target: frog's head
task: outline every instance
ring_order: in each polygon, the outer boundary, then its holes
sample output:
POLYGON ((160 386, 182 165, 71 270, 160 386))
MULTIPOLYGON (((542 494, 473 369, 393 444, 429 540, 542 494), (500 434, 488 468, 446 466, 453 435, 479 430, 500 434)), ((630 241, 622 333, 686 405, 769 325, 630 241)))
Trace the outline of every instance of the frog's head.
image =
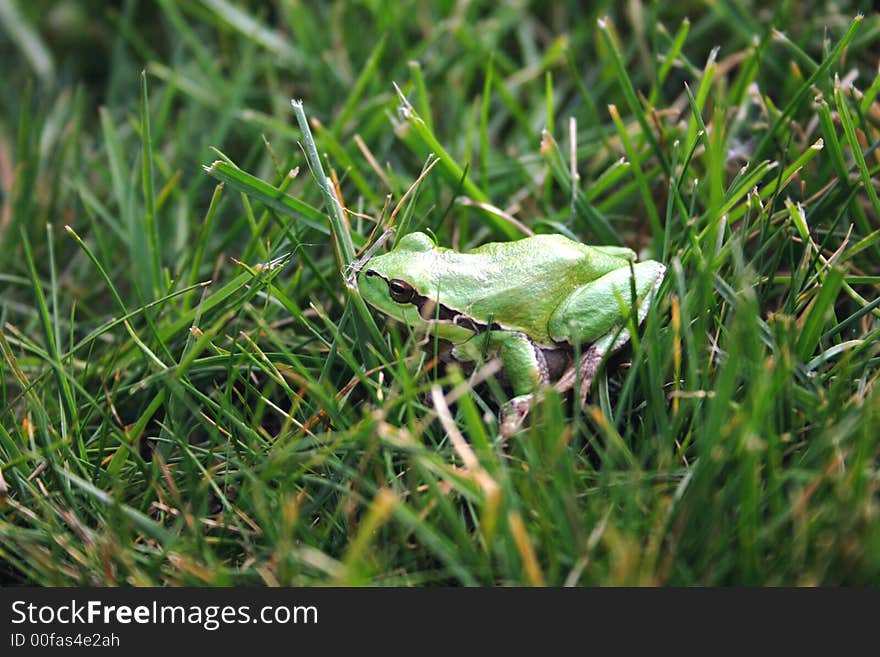
POLYGON ((368 303, 385 314, 412 327, 424 322, 419 310, 426 311, 427 292, 430 288, 430 274, 434 257, 438 250, 429 236, 421 232, 414 232, 401 238, 393 250, 385 254, 374 257, 368 261, 358 276, 358 286, 363 297, 368 303))

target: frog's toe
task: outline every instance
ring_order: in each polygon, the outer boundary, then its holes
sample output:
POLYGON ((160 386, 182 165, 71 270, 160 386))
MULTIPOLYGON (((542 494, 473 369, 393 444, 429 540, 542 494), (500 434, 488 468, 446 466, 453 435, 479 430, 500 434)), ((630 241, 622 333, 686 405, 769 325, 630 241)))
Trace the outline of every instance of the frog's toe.
POLYGON ((499 435, 505 440, 520 430, 525 419, 529 413, 534 395, 529 394, 519 396, 512 399, 502 406, 499 416, 499 435))

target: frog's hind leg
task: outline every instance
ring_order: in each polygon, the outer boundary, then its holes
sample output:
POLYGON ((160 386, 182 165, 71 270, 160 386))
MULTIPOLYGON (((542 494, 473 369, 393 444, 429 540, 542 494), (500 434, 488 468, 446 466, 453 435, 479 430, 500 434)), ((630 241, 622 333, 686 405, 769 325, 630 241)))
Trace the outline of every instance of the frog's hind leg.
POLYGON ((567 341, 572 344, 601 343, 606 351, 615 351, 630 338, 625 328, 627 315, 639 299, 637 323, 641 323, 650 307, 650 299, 656 292, 663 278, 665 267, 656 261, 645 261, 628 266, 614 270, 575 290, 553 314, 548 325, 551 337, 558 341, 567 341), (622 325, 625 330, 617 331, 622 325))
POLYGON ((580 401, 582 408, 586 403, 586 399, 597 373, 605 351, 600 344, 593 344, 583 352, 576 366, 569 368, 554 385, 555 389, 563 394, 574 387, 576 382, 580 381, 580 401))

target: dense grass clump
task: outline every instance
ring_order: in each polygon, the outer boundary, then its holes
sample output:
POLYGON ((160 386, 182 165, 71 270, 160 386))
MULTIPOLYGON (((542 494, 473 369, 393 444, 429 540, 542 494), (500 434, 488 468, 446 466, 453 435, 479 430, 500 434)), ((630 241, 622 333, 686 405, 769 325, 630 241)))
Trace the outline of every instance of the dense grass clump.
POLYGON ((3 585, 880 584, 880 342, 878 336, 880 273, 880 16, 850 3, 714 3, 664 9, 661 3, 552 3, 552 8, 513 3, 74 2, 28 3, 0 0, 0 65, 8 91, 0 99, 0 576, 3 585), (461 249, 536 232, 558 232, 587 243, 626 245, 669 266, 657 301, 629 347, 605 363, 584 409, 553 393, 537 406, 524 433, 499 441, 496 412, 505 395, 490 363, 470 374, 439 364, 429 343, 369 311, 346 282, 350 263, 392 219, 399 233, 430 229, 441 244, 461 249))

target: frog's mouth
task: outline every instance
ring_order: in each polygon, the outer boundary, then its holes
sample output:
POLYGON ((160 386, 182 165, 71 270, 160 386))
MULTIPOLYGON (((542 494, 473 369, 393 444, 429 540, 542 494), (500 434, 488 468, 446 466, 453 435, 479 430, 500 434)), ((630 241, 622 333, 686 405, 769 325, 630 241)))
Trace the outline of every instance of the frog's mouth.
MULTIPOLYGON (((420 294, 413 289, 410 297, 405 301, 395 301, 399 306, 411 305, 416 309, 421 319, 427 322, 452 325, 463 328, 474 333, 479 333, 489 330, 503 330, 502 326, 496 322, 488 323, 479 322, 459 311, 420 294)), ((383 280, 389 288, 389 298, 392 298, 392 286, 393 282, 374 270, 367 270, 364 276, 371 277, 375 276, 383 280)))

